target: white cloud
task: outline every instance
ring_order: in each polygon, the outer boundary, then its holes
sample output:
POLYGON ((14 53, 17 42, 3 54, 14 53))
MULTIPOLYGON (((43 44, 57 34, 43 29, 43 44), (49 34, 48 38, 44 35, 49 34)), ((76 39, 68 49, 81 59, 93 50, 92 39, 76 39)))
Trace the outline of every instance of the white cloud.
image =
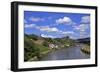
POLYGON ((90 16, 84 16, 80 19, 82 20, 80 21, 82 24, 75 26, 73 26, 75 30, 77 30, 80 35, 79 34, 80 38, 82 38, 88 36, 86 35, 90 33, 86 31, 89 29, 90 29, 90 16))
POLYGON ((35 24, 25 24, 24 28, 35 28, 41 30, 39 31, 52 32, 64 35, 73 34, 75 33, 72 31, 65 31, 59 30, 59 29, 55 27, 43 26, 38 26, 35 24))
POLYGON ((81 31, 86 31, 84 30, 88 29, 88 24, 81 24, 77 26, 74 26, 74 29, 81 31))
POLYGON ((56 38, 56 37, 51 35, 45 34, 41 34, 41 37, 48 38, 56 38))
POLYGON ((43 26, 38 26, 35 24, 25 24, 24 28, 35 28, 40 30, 40 31, 53 32, 59 32, 59 30, 55 27, 43 26))
POLYGON ((64 18, 60 18, 56 20, 56 23, 59 24, 71 24, 72 22, 72 20, 68 17, 62 17, 64 18))
POLYGON ((42 27, 40 27, 41 32, 42 31, 53 32, 58 32, 58 29, 55 27, 50 28, 49 26, 44 27, 46 26, 42 27))
POLYGON ((82 38, 86 36, 88 36, 86 35, 90 33, 87 32, 87 29, 89 29, 89 24, 81 24, 77 26, 74 26, 74 29, 78 31, 80 35, 80 38, 82 38))
POLYGON ((43 18, 35 17, 30 17, 30 20, 34 22, 43 21, 45 20, 43 18))
POLYGON ((64 35, 70 34, 74 34, 74 32, 72 31, 61 31, 60 30, 61 34, 66 34, 64 35))
POLYGON ((57 31, 59 30, 55 27, 50 28, 49 26, 38 26, 35 24, 25 24, 24 28, 34 28, 38 29, 42 31, 49 31, 54 32, 52 31, 57 31))
POLYGON ((90 16, 83 16, 81 19, 81 23, 90 23, 90 16))
POLYGON ((36 24, 25 24, 24 28, 32 28, 36 26, 36 24))

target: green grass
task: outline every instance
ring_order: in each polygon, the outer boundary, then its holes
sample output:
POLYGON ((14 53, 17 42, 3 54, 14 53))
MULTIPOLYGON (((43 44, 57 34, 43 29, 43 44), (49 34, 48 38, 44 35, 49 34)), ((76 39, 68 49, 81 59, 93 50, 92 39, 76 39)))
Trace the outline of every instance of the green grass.
POLYGON ((39 49, 40 53, 44 52, 49 50, 49 48, 39 44, 35 44, 35 47, 39 49))
POLYGON ((49 49, 49 48, 45 46, 42 44, 35 43, 37 42, 35 40, 30 38, 29 36, 25 36, 24 41, 24 61, 32 61, 33 60, 34 61, 39 60, 43 53, 47 53, 49 49))

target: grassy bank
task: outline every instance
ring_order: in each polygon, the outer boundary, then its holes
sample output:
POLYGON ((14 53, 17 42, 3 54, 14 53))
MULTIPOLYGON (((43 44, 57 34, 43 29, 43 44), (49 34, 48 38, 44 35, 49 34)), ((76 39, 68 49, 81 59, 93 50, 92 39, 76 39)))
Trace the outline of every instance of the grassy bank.
POLYGON ((87 54, 90 54, 90 46, 88 45, 84 45, 81 49, 81 51, 87 54))

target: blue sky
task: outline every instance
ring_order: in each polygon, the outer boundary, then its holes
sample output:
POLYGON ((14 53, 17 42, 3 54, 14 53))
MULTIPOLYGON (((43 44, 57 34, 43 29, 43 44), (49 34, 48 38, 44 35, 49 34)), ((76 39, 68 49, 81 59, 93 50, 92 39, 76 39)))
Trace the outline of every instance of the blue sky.
POLYGON ((68 36, 71 38, 75 39, 79 38, 83 38, 90 37, 90 14, 76 13, 68 13, 52 12, 45 12, 29 11, 24 11, 24 28, 25 34, 32 34, 41 35, 43 37, 55 38, 59 38, 63 37, 68 36))

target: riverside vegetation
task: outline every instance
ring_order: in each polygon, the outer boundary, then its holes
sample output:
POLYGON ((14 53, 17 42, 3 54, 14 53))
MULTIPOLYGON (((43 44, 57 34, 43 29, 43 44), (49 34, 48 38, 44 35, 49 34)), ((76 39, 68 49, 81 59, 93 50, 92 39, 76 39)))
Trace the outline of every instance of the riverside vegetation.
MULTIPOLYGON (((62 38, 42 38, 44 37, 33 35, 35 34, 30 35, 24 34, 24 61, 39 61, 41 58, 42 57, 46 54, 53 51, 60 49, 69 47, 74 46, 77 44, 76 40, 70 39, 71 38, 67 36, 62 38)), ((87 44, 84 46, 82 46, 84 47, 80 50, 85 53, 90 54, 90 49, 89 44, 87 44)))

